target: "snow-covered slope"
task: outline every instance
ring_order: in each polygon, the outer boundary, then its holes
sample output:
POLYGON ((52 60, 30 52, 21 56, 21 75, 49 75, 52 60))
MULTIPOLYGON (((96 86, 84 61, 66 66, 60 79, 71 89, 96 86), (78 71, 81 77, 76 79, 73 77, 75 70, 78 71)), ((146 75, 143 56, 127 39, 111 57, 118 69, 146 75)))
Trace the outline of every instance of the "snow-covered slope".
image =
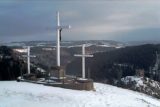
POLYGON ((2 82, 1 80, 0 85, 0 107, 160 107, 160 100, 156 99, 153 98, 143 94, 128 90, 123 89, 108 85, 98 83, 94 83, 96 91, 82 91, 72 90, 60 88, 44 86, 42 85, 29 83, 12 81, 6 81, 2 82))

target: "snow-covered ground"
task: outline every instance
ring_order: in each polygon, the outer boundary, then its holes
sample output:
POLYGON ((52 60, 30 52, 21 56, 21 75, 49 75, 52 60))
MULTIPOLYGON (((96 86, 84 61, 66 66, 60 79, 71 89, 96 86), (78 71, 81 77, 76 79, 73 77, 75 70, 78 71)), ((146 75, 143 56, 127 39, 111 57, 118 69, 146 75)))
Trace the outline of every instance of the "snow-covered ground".
POLYGON ((143 77, 133 76, 126 76, 126 77, 121 79, 121 81, 122 81, 126 84, 128 84, 130 82, 135 82, 135 83, 137 87, 145 85, 143 82, 143 77))
POLYGON ((39 84, 35 84, 23 82, 9 81, 1 81, 0 84, 0 107, 160 107, 160 100, 151 97, 140 93, 124 89, 123 89, 109 85, 107 85, 98 83, 94 83, 96 91, 84 91, 72 90, 60 88, 45 86, 39 84))

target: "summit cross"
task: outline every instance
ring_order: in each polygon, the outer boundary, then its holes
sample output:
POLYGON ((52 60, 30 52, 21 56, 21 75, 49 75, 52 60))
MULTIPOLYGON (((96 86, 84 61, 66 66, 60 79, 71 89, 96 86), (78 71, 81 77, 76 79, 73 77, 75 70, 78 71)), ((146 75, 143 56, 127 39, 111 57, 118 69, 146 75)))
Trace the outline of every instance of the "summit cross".
POLYGON ((56 56, 57 66, 61 67, 60 66, 60 45, 61 37, 61 33, 63 29, 69 29, 72 27, 70 25, 66 26, 62 26, 60 25, 60 21, 59 12, 57 12, 57 39, 56 46, 57 44, 56 49, 56 56))
POLYGON ((93 57, 93 55, 91 55, 85 54, 85 44, 83 44, 82 47, 82 54, 75 54, 74 56, 78 57, 82 57, 82 78, 86 79, 85 78, 85 58, 88 57, 93 57))

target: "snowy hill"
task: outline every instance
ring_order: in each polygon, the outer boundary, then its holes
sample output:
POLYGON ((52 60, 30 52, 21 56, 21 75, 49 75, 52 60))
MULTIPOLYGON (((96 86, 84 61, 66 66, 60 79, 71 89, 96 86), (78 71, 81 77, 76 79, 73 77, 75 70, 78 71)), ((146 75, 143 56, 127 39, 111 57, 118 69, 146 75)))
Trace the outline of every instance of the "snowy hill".
POLYGON ((44 86, 42 85, 29 83, 12 81, 1 81, 0 84, 0 107, 160 107, 160 100, 156 99, 140 93, 128 90, 123 89, 108 85, 97 83, 94 84, 96 89, 96 91, 82 91, 72 90, 60 88, 44 86))
MULTIPOLYGON (((122 42, 115 41, 109 40, 87 40, 83 41, 61 41, 61 47, 71 48, 72 47, 81 47, 82 45, 83 44, 87 44, 85 45, 90 46, 94 45, 98 47, 110 47, 121 48, 126 46, 126 44, 122 42)), ((17 47, 27 46, 46 47, 46 46, 49 47, 47 46, 52 47, 52 46, 55 47, 56 45, 56 41, 25 41, 21 42, 13 42, 5 43, 1 43, 2 45, 17 47)))

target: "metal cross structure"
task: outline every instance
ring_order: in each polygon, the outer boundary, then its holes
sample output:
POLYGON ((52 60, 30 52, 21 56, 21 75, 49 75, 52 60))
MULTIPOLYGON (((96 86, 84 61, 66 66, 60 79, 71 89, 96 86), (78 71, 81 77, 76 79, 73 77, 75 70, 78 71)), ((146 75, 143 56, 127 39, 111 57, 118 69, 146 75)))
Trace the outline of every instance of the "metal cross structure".
POLYGON ((59 12, 57 12, 57 43, 56 50, 56 54, 57 60, 56 58, 57 62, 57 66, 60 66, 60 47, 61 35, 61 31, 64 29, 69 29, 72 27, 70 25, 66 26, 62 26, 60 25, 60 21, 59 12))
POLYGON ((82 57, 82 78, 85 78, 85 58, 88 57, 93 57, 93 55, 89 55, 85 54, 85 44, 83 44, 82 47, 82 54, 75 54, 74 56, 78 57, 82 57))
POLYGON ((30 74, 30 57, 37 57, 34 55, 30 55, 30 46, 28 46, 27 49, 27 55, 23 55, 23 57, 27 57, 27 62, 28 74, 30 74))

